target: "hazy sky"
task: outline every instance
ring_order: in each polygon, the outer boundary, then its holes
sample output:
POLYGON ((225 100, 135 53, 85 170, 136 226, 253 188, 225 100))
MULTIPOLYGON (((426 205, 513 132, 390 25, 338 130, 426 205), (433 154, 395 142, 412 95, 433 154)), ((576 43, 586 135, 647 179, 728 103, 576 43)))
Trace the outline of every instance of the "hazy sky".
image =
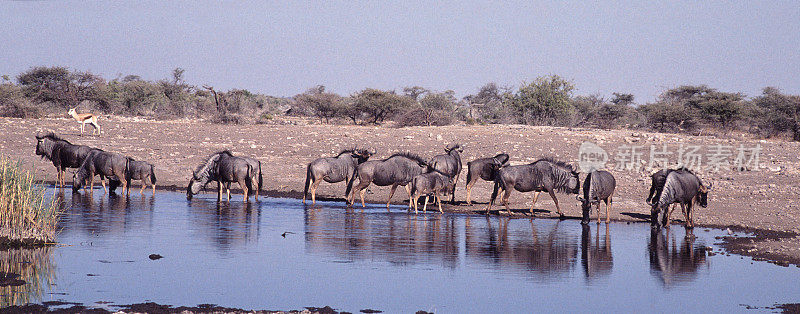
POLYGON ((705 84, 724 91, 743 92, 749 96, 758 95, 764 86, 777 86, 787 93, 800 94, 800 3, 793 1, 696 2, 663 1, 597 2, 586 1, 481 3, 474 1, 315 2, 163 1, 110 1, 94 2, 0 1, 0 73, 15 76, 33 66, 65 66, 75 70, 90 71, 109 79, 133 73, 149 80, 168 78, 175 67, 184 67, 186 82, 197 85, 210 84, 221 90, 241 88, 277 96, 292 96, 320 83, 336 93, 349 94, 367 87, 402 90, 405 86, 417 85, 438 91, 453 89, 459 97, 476 92, 486 82, 517 86, 543 75, 556 74, 574 81, 579 95, 598 94, 608 97, 614 92, 633 93, 638 103, 650 101, 667 88, 683 84, 705 84))

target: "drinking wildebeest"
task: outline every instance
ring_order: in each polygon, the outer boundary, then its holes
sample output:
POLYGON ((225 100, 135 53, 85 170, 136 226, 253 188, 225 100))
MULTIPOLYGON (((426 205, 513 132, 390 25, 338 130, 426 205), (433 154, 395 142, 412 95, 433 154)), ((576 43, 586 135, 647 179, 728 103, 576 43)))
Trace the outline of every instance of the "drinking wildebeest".
MULTIPOLYGON (((255 201, 258 201, 260 190, 263 185, 263 177, 262 173, 261 162, 256 159, 248 157, 239 157, 246 161, 251 166, 254 171, 253 175, 257 177, 257 181, 252 178, 251 183, 252 187, 250 187, 251 191, 254 191, 254 197, 255 201)), ((229 200, 230 198, 230 181, 225 184, 229 200)))
POLYGON ((420 157, 411 153, 406 152, 404 153, 396 153, 388 158, 378 161, 367 161, 359 165, 356 172, 360 182, 354 188, 350 188, 355 180, 351 180, 347 190, 349 191, 347 201, 350 206, 353 203, 356 193, 360 192, 362 207, 365 207, 364 196, 367 187, 372 183, 378 186, 392 186, 387 204, 387 211, 389 208, 389 204, 397 186, 404 186, 410 198, 410 189, 407 185, 414 177, 427 171, 428 167, 427 163, 420 157))
POLYGON ((218 191, 216 200, 220 201, 222 197, 222 189, 224 184, 228 189, 227 199, 230 200, 230 195, 229 184, 232 182, 237 182, 244 192, 244 201, 248 201, 248 195, 249 191, 254 191, 258 192, 257 186, 259 186, 260 177, 260 169, 256 169, 251 162, 246 158, 234 156, 230 151, 226 150, 212 154, 204 163, 199 165, 193 173, 187 188, 187 199, 191 199, 193 195, 199 193, 200 189, 212 181, 216 181, 218 191))
POLYGON ((43 157, 49 159, 57 169, 57 175, 56 186, 64 187, 65 183, 65 178, 64 174, 66 168, 76 168, 80 167, 84 160, 89 154, 92 148, 82 145, 74 145, 67 141, 60 138, 51 132, 43 136, 36 135, 37 143, 35 154, 43 157))
POLYGON ((583 197, 577 196, 576 198, 581 201, 582 215, 582 224, 587 224, 590 219, 591 206, 596 206, 597 216, 597 223, 600 224, 600 201, 605 202, 606 208, 606 223, 610 223, 609 211, 613 202, 612 198, 616 185, 615 177, 607 171, 601 170, 596 170, 589 173, 583 183, 583 197))
POLYGON ((109 181, 117 179, 123 188, 123 194, 129 195, 130 173, 129 163, 131 159, 118 153, 108 152, 98 149, 92 149, 78 170, 73 176, 73 191, 76 191, 85 186, 88 179, 89 183, 89 188, 93 190, 94 176, 99 174, 104 191, 107 192, 104 179, 108 177, 109 181))
POLYGON ((707 195, 711 185, 706 186, 702 182, 694 173, 687 169, 681 169, 670 171, 667 177, 658 201, 654 203, 651 212, 651 224, 655 227, 660 227, 658 218, 658 214, 663 210, 662 223, 664 227, 669 228, 671 212, 675 209, 670 210, 670 205, 674 203, 680 204, 683 213, 686 220, 686 228, 693 229, 693 216, 692 209, 696 203, 705 209, 707 206, 707 195))
POLYGON ((423 208, 423 212, 426 212, 427 205, 430 193, 434 195, 434 199, 437 203, 439 211, 442 212, 441 203, 441 195, 445 195, 451 191, 452 191, 452 185, 455 184, 453 178, 435 169, 430 172, 421 174, 414 177, 411 182, 410 189, 410 204, 413 204, 415 215, 418 211, 418 200, 420 196, 425 195, 425 202, 423 208))
MULTIPOLYGON (((350 186, 350 181, 355 178, 355 172, 358 165, 368 160, 375 152, 371 152, 364 149, 351 149, 342 151, 335 157, 331 157, 319 158, 311 162, 307 167, 307 171, 303 199, 303 204, 305 204, 310 186, 311 192, 312 204, 315 204, 315 198, 316 190, 323 180, 330 183, 335 183, 345 181, 345 186, 350 186)), ((346 191, 345 198, 348 196, 346 191)))
POLYGON ((490 158, 480 158, 467 163, 468 172, 466 178, 467 204, 471 206, 471 190, 473 186, 477 181, 480 178, 486 181, 494 181, 494 176, 496 172, 496 169, 498 169, 507 163, 509 159, 509 155, 502 153, 490 158))
POLYGON ((156 183, 157 179, 154 172, 154 166, 148 162, 142 161, 136 161, 131 158, 129 165, 130 179, 133 180, 141 180, 142 184, 140 194, 143 194, 143 191, 146 185, 152 186, 152 192, 154 196, 156 187, 156 183))
POLYGON ((460 152, 464 152, 460 144, 448 144, 445 149, 446 154, 434 156, 428 164, 429 164, 431 168, 439 171, 453 179, 451 202, 449 203, 454 204, 455 200, 455 189, 462 167, 460 152))
POLYGON ((522 192, 527 192, 534 191, 534 196, 530 212, 533 213, 533 207, 542 191, 549 193, 555 204, 558 213, 562 218, 564 215, 560 209, 555 193, 556 191, 575 194, 578 194, 580 187, 580 181, 577 173, 574 169, 572 165, 550 158, 544 158, 527 165, 511 166, 504 167, 499 169, 495 178, 495 186, 489 203, 486 209, 487 215, 500 190, 504 192, 501 200, 507 210, 510 214, 508 199, 512 189, 522 192))

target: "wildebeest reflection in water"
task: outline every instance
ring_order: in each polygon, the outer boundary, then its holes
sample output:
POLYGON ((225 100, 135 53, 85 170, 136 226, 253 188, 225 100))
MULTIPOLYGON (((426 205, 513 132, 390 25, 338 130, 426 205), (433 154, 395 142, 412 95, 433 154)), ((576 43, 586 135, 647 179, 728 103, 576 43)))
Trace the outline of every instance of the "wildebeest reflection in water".
POLYGON ((532 220, 491 217, 475 217, 452 215, 409 216, 404 213, 392 214, 364 213, 349 211, 345 214, 333 212, 329 210, 307 207, 305 214, 305 232, 306 248, 312 252, 328 254, 345 261, 368 260, 382 260, 398 264, 434 263, 449 268, 455 268, 462 264, 489 266, 514 271, 520 270, 529 275, 534 274, 538 277, 549 278, 553 274, 566 274, 574 267, 578 251, 577 237, 558 230, 560 224, 552 221, 542 221, 535 224, 532 220), (461 261, 465 256, 468 261, 461 261))
POLYGON ((404 213, 396 214, 380 215, 350 211, 346 214, 336 213, 323 209, 307 207, 304 215, 306 232, 305 233, 306 246, 309 250, 326 253, 347 261, 380 259, 397 264, 414 264, 420 262, 434 262, 449 268, 456 268, 458 259, 458 239, 454 215, 437 216, 409 216, 404 213))
POLYGON ((538 278, 545 279, 555 275, 565 274, 573 268, 578 249, 576 241, 564 232, 559 232, 560 221, 551 221, 535 223, 534 219, 512 219, 508 218, 494 219, 487 217, 483 219, 468 218, 465 226, 466 256, 479 262, 486 263, 503 268, 515 268, 530 271, 536 273, 538 278), (509 223, 522 224, 529 224, 530 228, 511 228, 516 231, 509 234, 509 223), (481 220, 485 221, 485 225, 481 224, 481 220))
POLYGON ((609 224, 605 224, 605 231, 601 242, 600 233, 601 225, 596 226, 593 241, 591 234, 591 229, 589 225, 583 223, 581 237, 581 261, 584 272, 587 279, 592 279, 609 275, 613 267, 613 257, 611 247, 609 224))
POLYGON ((698 268, 706 262, 706 251, 703 245, 694 246, 695 238, 691 229, 687 228, 679 246, 676 242, 676 235, 670 236, 670 231, 667 230, 651 229, 650 241, 648 247, 651 272, 656 278, 660 279, 665 286, 669 286, 681 282, 688 282, 693 281, 697 274, 698 268))
POLYGON ((72 192, 70 198, 65 198, 63 191, 57 191, 55 197, 61 199, 61 209, 65 214, 61 220, 60 225, 64 230, 77 229, 83 229, 90 234, 115 233, 133 229, 133 223, 152 222, 155 203, 155 197, 143 195, 133 197, 115 194, 101 194, 72 192))
POLYGON ((232 247, 242 246, 247 243, 257 241, 261 224, 261 210, 249 202, 226 202, 220 203, 215 200, 198 198, 194 198, 187 201, 190 218, 194 227, 191 231, 199 233, 200 237, 210 239, 216 248, 223 252, 228 252, 232 247))

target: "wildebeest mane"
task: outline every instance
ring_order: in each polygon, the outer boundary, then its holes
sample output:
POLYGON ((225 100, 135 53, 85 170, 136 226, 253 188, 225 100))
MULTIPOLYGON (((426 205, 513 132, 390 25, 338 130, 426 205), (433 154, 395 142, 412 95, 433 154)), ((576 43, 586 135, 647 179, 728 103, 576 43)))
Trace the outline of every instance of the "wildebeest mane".
POLYGON ((541 161, 545 161, 553 164, 563 169, 563 170, 567 170, 571 172, 575 172, 573 165, 567 163, 556 159, 553 157, 545 157, 538 160, 531 164, 533 164, 541 161))
POLYGON ((231 152, 228 150, 223 150, 210 155, 205 162, 202 163, 197 166, 194 171, 193 174, 197 174, 201 172, 204 168, 208 167, 214 157, 218 155, 225 154, 232 156, 231 152))
POLYGON ((400 153, 396 153, 385 159, 382 161, 386 161, 394 157, 399 156, 414 160, 415 161, 419 164, 422 165, 428 165, 426 161, 421 157, 420 156, 410 152, 398 152, 400 153))
POLYGON ((53 132, 48 132, 47 134, 41 137, 38 137, 42 139, 47 138, 54 141, 61 141, 66 143, 72 145, 70 142, 58 136, 53 132))
POLYGON ((352 149, 346 149, 339 152, 336 156, 337 157, 339 157, 343 155, 344 154, 352 154, 356 152, 356 149, 354 148, 352 149))

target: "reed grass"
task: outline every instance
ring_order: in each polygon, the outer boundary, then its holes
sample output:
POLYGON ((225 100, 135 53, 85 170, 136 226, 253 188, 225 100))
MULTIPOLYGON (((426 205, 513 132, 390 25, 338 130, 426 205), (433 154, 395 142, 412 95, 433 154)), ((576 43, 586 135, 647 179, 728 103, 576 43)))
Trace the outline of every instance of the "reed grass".
POLYGON ((12 160, 5 156, 0 156, 0 247, 7 246, 41 245, 54 242, 57 228, 57 222, 61 213, 59 205, 60 200, 55 197, 48 198, 42 184, 36 180, 33 172, 23 169, 21 162, 12 160))

